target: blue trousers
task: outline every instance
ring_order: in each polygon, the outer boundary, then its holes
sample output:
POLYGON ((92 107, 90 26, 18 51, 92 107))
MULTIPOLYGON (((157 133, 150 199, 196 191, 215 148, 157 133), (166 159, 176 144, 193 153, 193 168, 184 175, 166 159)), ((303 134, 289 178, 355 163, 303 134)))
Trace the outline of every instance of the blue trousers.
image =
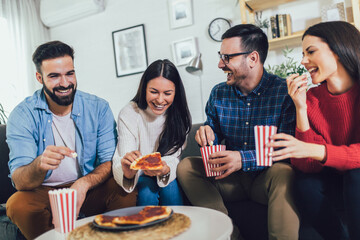
POLYGON ((150 177, 145 175, 141 175, 137 184, 138 191, 137 202, 137 206, 156 205, 154 206, 161 205, 183 205, 183 198, 181 190, 176 179, 171 182, 170 184, 163 188, 158 186, 156 177, 150 177))
POLYGON ((344 173, 340 173, 331 168, 325 168, 319 173, 305 173, 297 172, 295 182, 294 191, 295 200, 302 220, 311 224, 320 234, 325 239, 352 239, 360 239, 360 169, 349 170, 344 173), (343 225, 345 221, 348 229, 343 225))

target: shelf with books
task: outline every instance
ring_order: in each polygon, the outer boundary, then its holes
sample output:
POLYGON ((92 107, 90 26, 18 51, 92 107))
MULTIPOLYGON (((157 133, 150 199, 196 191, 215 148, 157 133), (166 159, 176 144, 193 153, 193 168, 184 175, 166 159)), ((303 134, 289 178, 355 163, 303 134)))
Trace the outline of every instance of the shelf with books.
MULTIPOLYGON (((238 0, 240 8, 241 15, 241 19, 242 23, 248 23, 246 22, 255 23, 255 12, 260 11, 267 9, 276 7, 282 4, 293 2, 301 2, 298 0, 238 0), (249 19, 246 19, 248 15, 249 19)), ((281 34, 276 34, 280 37, 269 40, 269 50, 271 50, 284 47, 284 46, 297 45, 299 46, 301 43, 301 38, 304 31, 299 31, 292 34, 288 36, 281 36, 281 34)), ((353 18, 354 24, 360 30, 360 0, 351 0, 351 7, 349 7, 351 14, 353 18)), ((270 29, 270 33, 272 36, 272 29, 270 29)), ((349 20, 352 21, 351 17, 349 20)))
MULTIPOLYGON (((301 38, 305 31, 304 30, 302 31, 295 32, 288 36, 272 39, 269 40, 269 50, 272 50, 286 46, 302 45, 301 44, 301 38)), ((351 24, 355 25, 352 21, 351 24)))
POLYGON ((271 16, 270 19, 270 25, 271 35, 274 40, 276 38, 288 36, 292 34, 292 27, 291 18, 290 14, 276 14, 275 16, 271 16))

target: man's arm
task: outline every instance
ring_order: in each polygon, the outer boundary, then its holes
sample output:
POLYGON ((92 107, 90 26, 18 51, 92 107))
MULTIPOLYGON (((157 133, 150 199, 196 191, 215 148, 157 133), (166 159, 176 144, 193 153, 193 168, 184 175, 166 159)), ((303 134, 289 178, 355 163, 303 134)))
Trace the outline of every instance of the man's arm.
MULTIPOLYGON (((292 100, 290 96, 286 93, 281 109, 281 114, 278 126, 278 128, 277 132, 280 133, 286 133, 292 135, 294 135, 295 127, 296 116, 295 111, 295 107, 292 100)), ((243 151, 245 150, 238 149, 240 152, 242 159, 242 169, 244 172, 259 171, 260 171, 267 168, 268 167, 261 166, 257 166, 256 161, 256 151, 254 150, 249 150, 243 151)))
POLYGON ((38 156, 33 162, 28 165, 23 166, 18 168, 14 171, 12 175, 12 179, 17 190, 31 190, 41 185, 43 182, 46 175, 46 171, 42 171, 39 167, 39 160, 41 156, 38 156))
POLYGON ((195 139, 198 143, 201 146, 205 146, 208 144, 220 144, 223 137, 222 135, 218 118, 217 113, 214 102, 216 98, 216 88, 213 88, 212 90, 209 98, 206 105, 205 110, 207 118, 204 124, 204 126, 200 127, 196 134, 195 139))
POLYGON ((222 166, 211 169, 213 171, 224 171, 224 174, 223 174, 214 178, 217 180, 222 179, 228 176, 232 173, 238 171, 242 169, 242 159, 239 151, 219 151, 214 153, 209 156, 209 161, 207 161, 211 164, 222 164, 220 165, 222 166))
POLYGON ((86 189, 89 190, 99 185, 109 178, 111 175, 111 160, 107 162, 103 163, 94 169, 94 171, 82 177, 75 181, 73 185, 70 187, 72 188, 75 186, 80 185, 86 189))
POLYGON ((284 101, 283 107, 282 109, 280 123, 278 127, 277 133, 284 133, 289 134, 293 136, 295 135, 296 121, 296 111, 295 106, 290 96, 288 95, 287 95, 284 101))
POLYGON ((77 192, 77 216, 86 197, 87 192, 91 189, 99 185, 108 179, 111 175, 111 161, 107 161, 107 162, 101 164, 97 167, 94 170, 94 171, 80 178, 74 182, 70 188, 75 189, 77 192))
POLYGON ((56 169, 60 164, 62 160, 66 156, 71 157, 73 152, 73 151, 66 147, 48 146, 43 153, 43 154, 34 159, 30 164, 20 167, 15 170, 12 175, 12 179, 14 183, 17 190, 31 190, 41 185, 45 178, 47 171, 56 169))

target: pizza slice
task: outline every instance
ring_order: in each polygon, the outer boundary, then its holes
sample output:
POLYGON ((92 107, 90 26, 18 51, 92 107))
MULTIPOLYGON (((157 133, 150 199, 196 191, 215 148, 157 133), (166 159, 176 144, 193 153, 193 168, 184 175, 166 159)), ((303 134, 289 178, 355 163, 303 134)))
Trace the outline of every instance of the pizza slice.
POLYGON ((127 216, 117 216, 97 215, 95 218, 94 222, 100 226, 111 227, 116 227, 120 225, 133 225, 137 224, 139 225, 155 221, 156 220, 163 219, 169 217, 172 212, 172 209, 168 207, 164 206, 146 206, 139 212, 138 213, 127 216))
POLYGON ((94 220, 99 226, 112 227, 116 227, 117 225, 114 221, 115 218, 118 218, 118 216, 99 215, 97 215, 94 220))
POLYGON ((162 169, 163 165, 161 159, 161 155, 159 152, 155 152, 138 158, 130 165, 130 169, 137 170, 157 170, 162 169))
POLYGON ((138 213, 132 215, 119 217, 114 219, 114 223, 121 225, 126 224, 143 224, 155 221, 155 220, 162 219, 168 217, 171 213, 172 212, 171 208, 164 206, 146 206, 145 208, 138 213))

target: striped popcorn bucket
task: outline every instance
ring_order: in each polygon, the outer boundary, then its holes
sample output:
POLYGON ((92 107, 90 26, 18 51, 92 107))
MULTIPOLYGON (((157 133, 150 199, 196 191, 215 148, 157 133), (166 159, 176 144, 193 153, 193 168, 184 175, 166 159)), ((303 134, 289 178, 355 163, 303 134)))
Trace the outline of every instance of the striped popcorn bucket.
POLYGON ((212 146, 208 146, 202 147, 200 148, 203 161, 206 174, 207 177, 210 177, 219 176, 223 174, 223 172, 212 172, 211 169, 215 167, 219 167, 222 165, 218 164, 209 164, 208 161, 209 157, 212 153, 220 151, 224 151, 226 150, 226 146, 224 145, 216 145, 212 146))
MULTIPOLYGON (((271 136, 275 134, 276 134, 277 128, 276 126, 258 126, 258 125, 254 127, 255 140, 256 150, 256 154, 257 166, 272 166, 272 157, 269 157, 268 154, 273 152, 273 148, 271 148, 265 147, 266 144, 270 142, 270 135, 271 136)), ((274 141, 272 140, 271 140, 272 143, 274 141)))
POLYGON ((61 233, 67 233, 71 231, 75 228, 76 214, 76 190, 72 189, 60 189, 58 190, 51 190, 48 192, 50 201, 51 208, 55 230, 61 233))

